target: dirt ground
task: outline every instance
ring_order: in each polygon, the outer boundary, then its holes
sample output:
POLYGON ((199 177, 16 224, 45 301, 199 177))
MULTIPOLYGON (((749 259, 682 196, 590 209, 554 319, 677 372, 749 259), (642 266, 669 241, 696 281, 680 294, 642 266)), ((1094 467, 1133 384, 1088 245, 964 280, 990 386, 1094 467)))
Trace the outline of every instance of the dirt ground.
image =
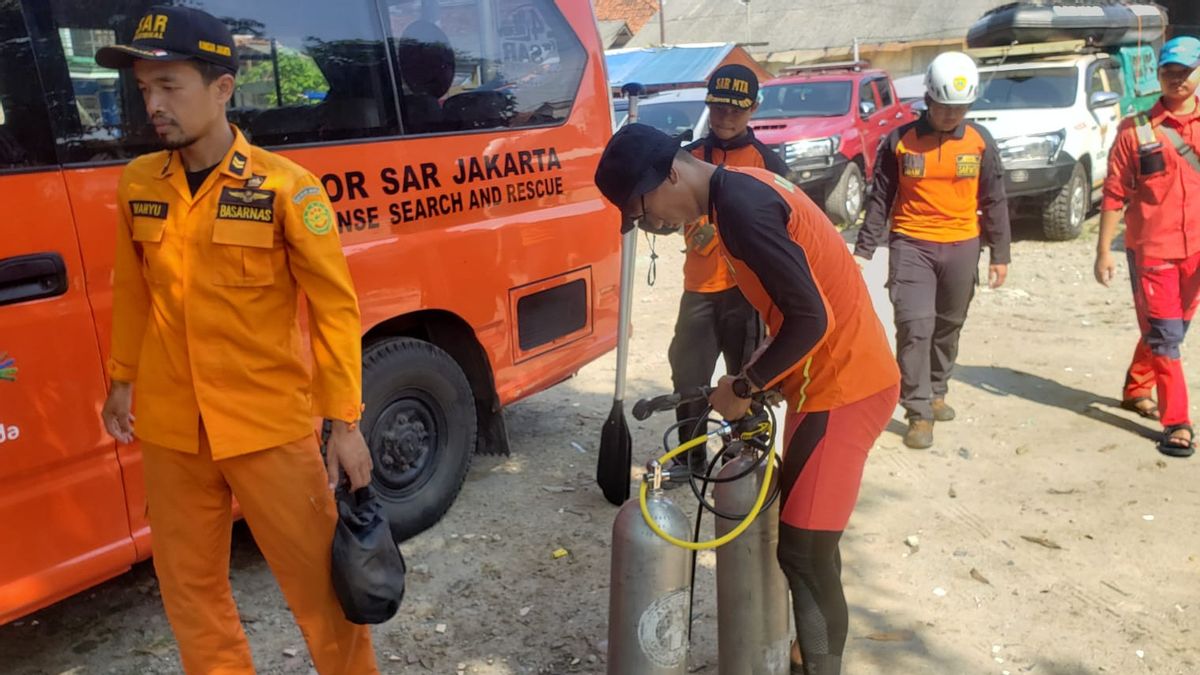
MULTIPOLYGON (((1104 289, 1091 280, 1093 233, 1071 243, 1046 243, 1029 234, 1016 244, 1009 282, 1001 291, 979 291, 967 325, 950 400, 960 419, 937 426, 935 448, 916 452, 900 444, 900 415, 874 449, 855 516, 843 542, 844 574, 852 615, 844 672, 848 674, 973 673, 1056 675, 1083 673, 1200 673, 1200 459, 1174 460, 1159 456, 1149 439, 1155 428, 1117 407, 1123 373, 1137 333, 1125 271, 1114 288, 1104 289)), ((509 458, 477 457, 457 504, 437 527, 402 545, 411 570, 406 601, 398 617, 373 631, 382 672, 496 675, 605 672, 610 526, 616 510, 605 502, 592 482, 600 428, 609 408, 615 359, 611 355, 585 368, 578 377, 507 411, 513 452, 509 458), (551 554, 561 547, 570 554, 557 560, 551 554)), ((0 630, 0 672, 25 674, 172 673, 180 669, 149 564, 0 630)), ((233 583, 261 673, 311 673, 302 639, 246 528, 235 530, 233 583)), ((647 248, 641 245, 629 400, 669 390, 666 354, 679 296, 679 239, 659 240, 658 284, 646 287, 647 248)), ((691 672, 716 674, 714 559, 710 553, 701 557, 691 672)), ((637 464, 655 455, 666 418, 633 424, 637 464)), ((1195 396, 1200 348, 1186 348, 1195 396)), ((882 292, 882 260, 866 271, 874 290, 882 292)), ((694 513, 690 495, 673 493, 694 513)))

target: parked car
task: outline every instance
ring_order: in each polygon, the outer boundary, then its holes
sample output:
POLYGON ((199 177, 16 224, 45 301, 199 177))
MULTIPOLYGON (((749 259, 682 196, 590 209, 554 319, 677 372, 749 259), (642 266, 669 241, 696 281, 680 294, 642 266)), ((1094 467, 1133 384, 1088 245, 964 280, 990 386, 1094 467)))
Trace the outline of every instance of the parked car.
POLYGON ((887 73, 870 67, 864 61, 789 69, 789 73, 762 86, 762 102, 750 125, 761 142, 775 148, 790 168, 789 178, 818 203, 835 223, 845 225, 856 224, 862 212, 869 183, 873 176, 877 151, 882 139, 895 129, 914 119, 909 105, 901 102, 887 73))
POLYGON ((1121 63, 1110 54, 1085 47, 1082 41, 1058 43, 1059 48, 1043 43, 1003 50, 978 50, 969 52, 981 61, 981 94, 968 116, 988 129, 997 142, 1005 172, 1011 212, 1031 212, 1040 216, 1044 235, 1049 240, 1069 240, 1078 237, 1088 212, 1098 200, 1107 171, 1108 157, 1122 117, 1122 100, 1125 90, 1121 63))
MULTIPOLYGON (((682 144, 706 136, 708 132, 708 110, 705 101, 707 89, 703 87, 698 87, 660 92, 640 98, 638 104, 638 122, 649 125, 679 139, 682 144)), ((626 100, 626 109, 617 127, 623 126, 627 121, 628 109, 626 100)))

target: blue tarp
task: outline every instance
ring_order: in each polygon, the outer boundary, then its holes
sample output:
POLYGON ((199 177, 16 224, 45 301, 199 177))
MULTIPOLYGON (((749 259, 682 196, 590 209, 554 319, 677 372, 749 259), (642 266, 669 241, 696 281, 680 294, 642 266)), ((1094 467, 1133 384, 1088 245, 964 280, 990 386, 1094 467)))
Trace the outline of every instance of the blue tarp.
POLYGON ((654 48, 634 48, 611 50, 605 52, 610 87, 618 88, 629 82, 636 82, 649 87, 660 85, 683 84, 703 84, 734 48, 733 44, 715 44, 691 45, 654 48))

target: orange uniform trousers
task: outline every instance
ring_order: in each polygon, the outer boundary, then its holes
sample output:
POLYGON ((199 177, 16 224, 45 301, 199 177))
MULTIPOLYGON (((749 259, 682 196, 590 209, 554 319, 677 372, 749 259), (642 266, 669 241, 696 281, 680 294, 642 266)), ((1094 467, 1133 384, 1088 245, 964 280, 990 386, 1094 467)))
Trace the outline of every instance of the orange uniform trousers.
POLYGON ((378 673, 368 627, 347 622, 331 583, 331 548, 337 513, 315 435, 276 447, 214 462, 206 434, 201 429, 199 453, 191 454, 142 442, 149 519, 154 543, 154 563, 167 616, 175 634, 185 672, 191 675, 244 675, 256 672, 233 597, 229 577, 233 496, 276 578, 305 639, 317 671, 323 675, 358 675, 378 673))

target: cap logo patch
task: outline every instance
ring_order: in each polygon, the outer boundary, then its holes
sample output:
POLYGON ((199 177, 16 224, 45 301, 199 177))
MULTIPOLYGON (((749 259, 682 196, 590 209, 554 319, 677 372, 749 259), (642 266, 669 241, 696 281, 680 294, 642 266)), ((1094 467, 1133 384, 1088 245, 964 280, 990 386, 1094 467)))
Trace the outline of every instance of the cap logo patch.
POLYGON ((953 79, 953 85, 956 90, 960 92, 964 91, 967 87, 967 77, 960 76, 953 79))
POLYGON ((147 40, 163 40, 166 32, 168 21, 168 16, 160 14, 146 14, 140 21, 134 36, 134 41, 147 40))
POLYGON ((198 48, 203 51, 228 57, 232 55, 231 47, 202 40, 198 42, 198 48))

